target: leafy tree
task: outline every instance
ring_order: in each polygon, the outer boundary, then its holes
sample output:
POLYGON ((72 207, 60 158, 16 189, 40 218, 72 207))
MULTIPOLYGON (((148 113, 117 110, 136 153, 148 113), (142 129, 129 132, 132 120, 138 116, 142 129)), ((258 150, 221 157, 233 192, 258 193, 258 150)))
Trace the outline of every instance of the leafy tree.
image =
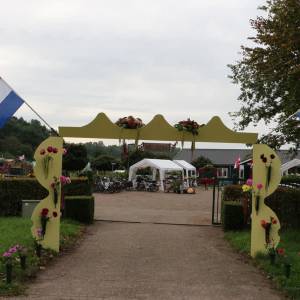
POLYGON ((112 156, 106 155, 100 155, 92 161, 91 167, 94 169, 101 171, 107 171, 118 168, 120 164, 120 162, 112 156))
MULTIPOLYGON (((265 5, 258 8, 263 12, 265 16, 260 16, 250 21, 251 27, 256 31, 256 35, 248 38, 253 42, 252 46, 241 46, 242 52, 241 51, 242 58, 234 64, 229 65, 232 73, 229 77, 232 78, 234 84, 239 84, 241 92, 238 98, 242 105, 239 111, 230 114, 235 119, 236 127, 243 129, 252 123, 255 124, 262 120, 267 124, 274 121, 280 124, 297 111, 300 107, 300 0, 267 0, 265 5)), ((262 136, 262 141, 275 148, 287 143, 292 144, 295 150, 299 148, 300 127, 296 118, 291 118, 278 127, 272 134, 262 136)))
POLYGON ((192 165, 198 169, 199 168, 201 168, 208 165, 213 165, 212 161, 210 159, 203 156, 199 156, 198 158, 191 162, 192 165))
POLYGON ((75 171, 82 170, 86 165, 88 161, 86 147, 82 144, 69 144, 64 147, 67 149, 67 153, 63 158, 63 169, 69 171, 75 171))
POLYGON ((0 129, 0 153, 4 155, 7 158, 13 158, 24 154, 27 159, 32 160, 35 150, 40 143, 47 138, 50 134, 49 130, 44 126, 37 120, 31 120, 29 123, 22 118, 13 117, 6 123, 4 127, 0 129))
POLYGON ((160 159, 170 159, 170 155, 163 153, 156 153, 148 151, 147 151, 135 150, 137 151, 130 152, 128 157, 122 161, 125 168, 129 167, 134 164, 141 160, 146 158, 150 158, 155 159, 153 158, 160 159))

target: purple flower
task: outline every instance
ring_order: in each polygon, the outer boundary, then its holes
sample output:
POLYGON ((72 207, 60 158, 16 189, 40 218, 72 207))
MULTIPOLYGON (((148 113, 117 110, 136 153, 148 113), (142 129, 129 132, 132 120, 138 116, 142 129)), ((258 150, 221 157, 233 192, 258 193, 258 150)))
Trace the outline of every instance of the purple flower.
POLYGON ((251 179, 247 179, 246 184, 246 185, 251 186, 253 185, 253 180, 251 179))
POLYGON ((9 252, 4 252, 2 256, 5 257, 11 257, 12 254, 9 252))

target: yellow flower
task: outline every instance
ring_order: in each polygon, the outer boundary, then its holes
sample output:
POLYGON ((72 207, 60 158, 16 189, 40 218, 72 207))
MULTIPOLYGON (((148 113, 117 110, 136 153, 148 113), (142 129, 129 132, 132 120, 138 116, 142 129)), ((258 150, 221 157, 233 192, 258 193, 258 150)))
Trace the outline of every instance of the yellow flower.
POLYGON ((251 187, 250 186, 245 184, 245 185, 242 186, 242 188, 243 192, 247 192, 251 190, 251 187))

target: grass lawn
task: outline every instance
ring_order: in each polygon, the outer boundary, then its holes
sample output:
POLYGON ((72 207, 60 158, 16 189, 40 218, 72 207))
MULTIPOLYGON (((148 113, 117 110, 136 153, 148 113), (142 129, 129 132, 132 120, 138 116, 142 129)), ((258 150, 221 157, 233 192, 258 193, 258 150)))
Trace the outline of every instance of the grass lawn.
MULTIPOLYGON (((31 235, 30 229, 32 225, 30 218, 12 217, 0 217, 0 253, 1 257, 0 264, 0 295, 17 295, 23 293, 25 289, 24 282, 35 275, 41 266, 45 265, 49 260, 56 255, 51 251, 44 251, 42 257, 38 258, 35 254, 34 247, 34 241, 31 235), (27 266, 26 270, 21 270, 17 256, 13 262, 13 283, 8 286, 5 282, 5 267, 2 255, 5 251, 16 244, 22 245, 28 249, 27 262, 27 266)), ((62 249, 72 245, 81 234, 83 227, 80 223, 69 220, 63 220, 61 224, 61 245, 62 249)))
MULTIPOLYGON (((291 273, 290 278, 286 278, 284 268, 283 259, 277 256, 275 265, 271 265, 269 257, 264 255, 258 255, 255 259, 255 263, 266 272, 271 279, 275 282, 278 287, 289 295, 293 299, 300 299, 300 230, 288 230, 281 232, 281 241, 279 247, 285 249, 286 258, 291 265, 291 273)), ((250 256, 250 231, 230 231, 225 233, 225 237, 235 249, 250 256)))

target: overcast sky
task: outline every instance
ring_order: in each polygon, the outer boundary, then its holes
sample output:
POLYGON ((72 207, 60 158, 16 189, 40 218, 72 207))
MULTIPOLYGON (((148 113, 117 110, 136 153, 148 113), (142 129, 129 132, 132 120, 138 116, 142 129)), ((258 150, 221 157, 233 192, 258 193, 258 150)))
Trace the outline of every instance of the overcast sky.
MULTIPOLYGON (((219 115, 228 127, 232 127, 232 122, 227 113, 238 109, 240 105, 236 100, 240 90, 226 77, 230 72, 226 65, 235 62, 239 57, 240 45, 247 43, 247 37, 253 35, 249 23, 249 18, 255 18, 259 12, 256 8, 265 1, 259 0, 213 0, 209 1, 193 0, 155 0, 65 1, 61 0, 57 1, 17 1, 11 0, 0 6, 0 75, 54 127, 63 126, 82 126, 94 119, 98 112, 105 112, 114 121, 123 116, 132 115, 142 118, 145 123, 149 122, 155 114, 160 113, 172 124, 188 117, 205 124, 213 115, 219 115)), ((24 104, 17 114, 27 119, 36 118, 24 104)))

